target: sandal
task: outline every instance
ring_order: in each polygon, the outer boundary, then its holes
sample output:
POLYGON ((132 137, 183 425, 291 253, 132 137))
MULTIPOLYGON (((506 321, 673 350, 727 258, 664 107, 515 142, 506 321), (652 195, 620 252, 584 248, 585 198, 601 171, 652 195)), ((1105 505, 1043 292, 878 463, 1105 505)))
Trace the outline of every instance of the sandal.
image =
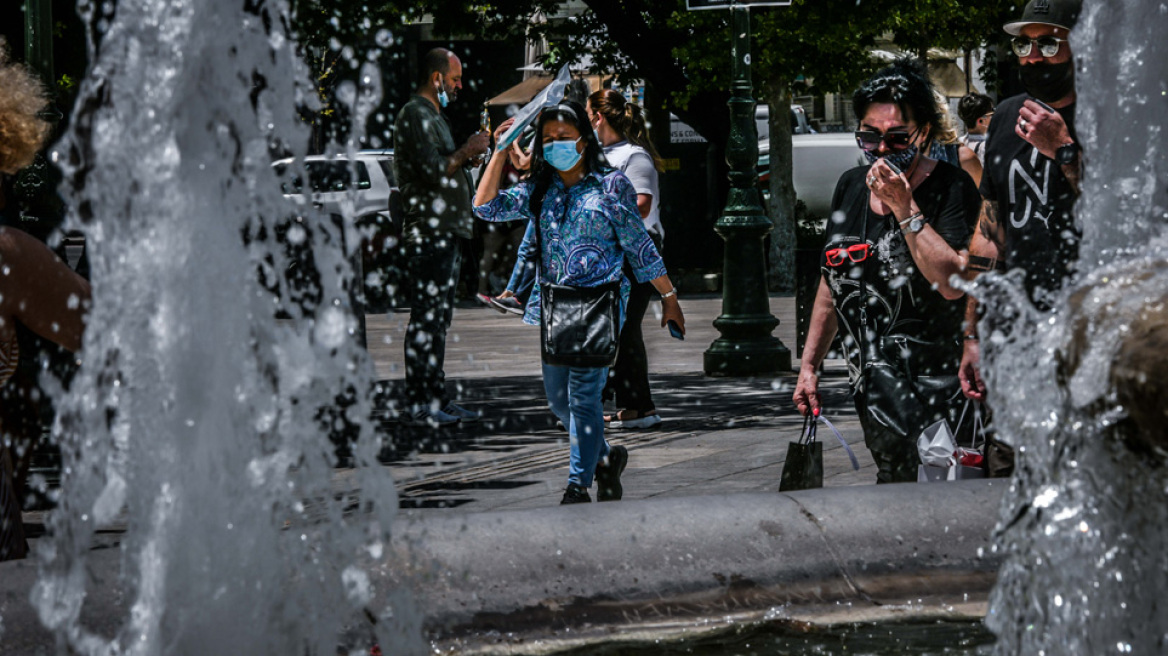
POLYGON ((655 409, 643 412, 635 410, 624 409, 620 411, 615 415, 604 416, 606 427, 612 429, 635 429, 652 428, 662 423, 662 419, 657 413, 655 409))

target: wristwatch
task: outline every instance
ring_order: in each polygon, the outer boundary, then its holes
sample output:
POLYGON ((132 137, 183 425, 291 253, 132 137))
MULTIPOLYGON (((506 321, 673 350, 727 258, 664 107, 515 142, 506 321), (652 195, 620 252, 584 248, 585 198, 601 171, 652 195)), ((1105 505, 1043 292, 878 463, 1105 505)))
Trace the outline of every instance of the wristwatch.
POLYGON ((1055 153, 1055 159, 1059 166, 1073 164, 1081 149, 1078 144, 1074 142, 1070 142, 1059 147, 1055 153))
POLYGON ((899 224, 901 228, 902 232, 915 234, 920 232, 923 228, 925 224, 924 218, 922 212, 917 212, 907 218, 899 224))

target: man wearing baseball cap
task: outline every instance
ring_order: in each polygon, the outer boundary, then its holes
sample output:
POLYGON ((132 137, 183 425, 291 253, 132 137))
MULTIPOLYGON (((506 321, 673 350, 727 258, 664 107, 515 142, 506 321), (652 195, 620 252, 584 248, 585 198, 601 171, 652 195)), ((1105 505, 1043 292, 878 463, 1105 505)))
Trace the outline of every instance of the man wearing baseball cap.
MULTIPOLYGON (((1039 310, 1049 311, 1077 260, 1081 233, 1075 226, 1072 210, 1079 193, 1081 150, 1074 128, 1075 101, 1074 58, 1068 38, 1081 12, 1082 0, 1029 0, 1019 20, 1005 24, 1004 30, 1013 36, 1012 47, 1020 63, 1020 76, 1027 93, 1000 102, 989 128, 985 154, 985 171, 980 188, 983 201, 979 224, 970 243, 967 273, 971 279, 985 271, 1022 269, 1026 293, 1039 310)), ((959 374, 966 397, 983 401, 986 390, 979 371, 978 301, 968 295, 963 358, 959 374)))

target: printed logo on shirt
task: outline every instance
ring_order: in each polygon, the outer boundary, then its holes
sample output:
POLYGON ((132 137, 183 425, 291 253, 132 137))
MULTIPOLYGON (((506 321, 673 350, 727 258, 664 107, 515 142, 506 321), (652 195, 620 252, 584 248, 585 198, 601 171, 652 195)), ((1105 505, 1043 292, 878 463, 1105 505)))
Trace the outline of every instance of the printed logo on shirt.
POLYGON ((1039 152, 1032 147, 1028 164, 1022 160, 1016 159, 1011 162, 1009 174, 1009 198, 1011 210, 1010 220, 1013 227, 1021 228, 1028 224, 1031 218, 1035 218, 1043 222, 1044 226, 1049 227, 1048 223, 1052 212, 1048 210, 1045 215, 1040 210, 1047 207, 1049 199, 1049 188, 1051 160, 1044 158, 1042 171, 1038 169, 1039 152), (1019 194, 1024 195, 1024 203, 1020 202, 1019 194))

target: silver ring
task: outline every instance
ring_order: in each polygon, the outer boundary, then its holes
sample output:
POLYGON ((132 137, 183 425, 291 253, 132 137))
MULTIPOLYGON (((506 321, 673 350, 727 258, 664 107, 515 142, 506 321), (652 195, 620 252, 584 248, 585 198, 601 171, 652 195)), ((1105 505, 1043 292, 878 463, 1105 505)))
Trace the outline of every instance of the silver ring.
POLYGON ((867 183, 870 187, 875 181, 876 177, 871 175, 867 177, 867 183))
POLYGON ((1028 124, 1027 120, 1023 118, 1019 119, 1020 125, 1021 130, 1025 130, 1028 124))

